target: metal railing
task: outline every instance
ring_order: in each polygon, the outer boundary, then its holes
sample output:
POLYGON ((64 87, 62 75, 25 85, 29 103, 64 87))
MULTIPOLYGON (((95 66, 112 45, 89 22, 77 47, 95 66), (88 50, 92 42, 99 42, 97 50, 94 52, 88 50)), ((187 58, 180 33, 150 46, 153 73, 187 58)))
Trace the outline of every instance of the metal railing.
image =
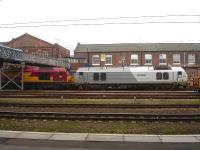
POLYGON ((22 56, 22 61, 35 64, 39 64, 51 66, 62 67, 66 67, 68 68, 70 63, 69 62, 68 60, 61 58, 54 58, 46 57, 38 55, 35 55, 27 53, 23 53, 22 56))
POLYGON ((55 58, 47 57, 39 55, 35 55, 28 53, 26 53, 19 49, 10 48, 5 46, 0 45, 0 58, 4 60, 11 61, 23 62, 33 64, 43 65, 59 67, 64 67, 69 68, 70 66, 70 61, 68 59, 60 58, 55 58))
POLYGON ((22 50, 11 48, 4 46, 0 45, 0 58, 5 59, 3 60, 17 61, 21 61, 22 57, 22 50))

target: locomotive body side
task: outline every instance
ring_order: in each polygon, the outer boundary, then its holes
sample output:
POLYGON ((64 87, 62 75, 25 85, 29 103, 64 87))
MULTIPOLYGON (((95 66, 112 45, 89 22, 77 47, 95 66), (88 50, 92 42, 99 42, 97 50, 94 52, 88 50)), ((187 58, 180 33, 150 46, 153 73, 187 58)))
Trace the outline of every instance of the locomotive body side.
POLYGON ((24 84, 26 89, 64 89, 64 88, 67 83, 68 72, 63 68, 42 67, 26 67, 24 70, 24 84))
POLYGON ((118 86, 123 85, 131 87, 132 86, 140 86, 163 85, 161 86, 168 85, 181 85, 181 86, 185 85, 185 82, 187 82, 187 75, 184 70, 180 67, 171 67, 170 69, 166 70, 157 70, 153 68, 155 67, 127 67, 107 68, 102 68, 92 67, 90 68, 79 68, 76 73, 75 79, 76 83, 82 84, 105 85, 109 86, 112 85, 116 85, 118 86), (180 75, 177 74, 179 73, 180 75))
POLYGON ((67 71, 63 68, 55 68, 39 67, 26 67, 24 70, 24 80, 25 84, 27 82, 41 83, 44 82, 48 83, 47 82, 53 83, 51 82, 67 82, 67 71))

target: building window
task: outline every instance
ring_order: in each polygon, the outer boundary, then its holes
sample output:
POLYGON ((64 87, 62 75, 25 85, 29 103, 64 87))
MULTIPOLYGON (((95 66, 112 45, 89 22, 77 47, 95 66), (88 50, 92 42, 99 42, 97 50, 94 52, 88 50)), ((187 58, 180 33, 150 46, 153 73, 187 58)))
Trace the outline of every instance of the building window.
POLYGON ((78 63, 78 59, 72 58, 71 58, 70 62, 73 63, 78 63))
POLYGON ((159 64, 166 64, 166 54, 160 54, 159 57, 159 64))
POLYGON ((173 64, 180 64, 180 54, 173 54, 173 64))
POLYGON ((32 52, 32 56, 36 56, 36 52, 32 52))
POLYGON ((188 64, 195 64, 195 54, 188 54, 188 64))
POLYGON ((147 65, 151 65, 152 63, 152 55, 150 54, 145 54, 145 64, 147 65))
POLYGON ((87 59, 79 59, 79 63, 87 63, 87 59))
POLYGON ((32 52, 31 57, 31 61, 35 61, 36 57, 36 52, 32 52))
POLYGON ((43 53, 43 57, 48 58, 48 51, 44 51, 43 53))
POLYGON ((138 54, 131 54, 131 64, 134 65, 138 65, 138 54))
POLYGON ((106 55, 105 64, 108 65, 112 65, 112 55, 106 55))
POLYGON ((92 65, 99 65, 100 64, 100 60, 99 55, 93 55, 92 58, 92 65))

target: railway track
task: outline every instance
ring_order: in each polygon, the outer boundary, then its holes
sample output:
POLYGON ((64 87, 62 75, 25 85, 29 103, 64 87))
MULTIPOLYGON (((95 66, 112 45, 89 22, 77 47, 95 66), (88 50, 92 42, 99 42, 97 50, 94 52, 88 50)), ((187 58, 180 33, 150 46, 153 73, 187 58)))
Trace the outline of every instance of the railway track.
POLYGON ((90 121, 139 121, 156 122, 154 121, 163 122, 173 122, 182 121, 189 122, 194 121, 199 122, 200 120, 200 114, 155 114, 135 113, 70 113, 50 112, 20 112, 4 111, 0 111, 0 118, 13 119, 25 119, 52 120, 64 120, 66 121, 71 120, 90 121))
POLYGON ((200 99, 200 93, 198 93, 191 91, 1 91, 0 94, 0 98, 53 98, 72 99, 200 99))
POLYGON ((139 104, 52 104, 34 104, 16 103, 0 103, 0 107, 32 107, 39 108, 37 107, 48 108, 119 108, 128 109, 132 108, 141 109, 139 108, 143 109, 148 108, 146 109, 153 108, 200 108, 200 104, 153 104, 155 105, 150 104, 146 105, 142 104, 137 105, 139 104))

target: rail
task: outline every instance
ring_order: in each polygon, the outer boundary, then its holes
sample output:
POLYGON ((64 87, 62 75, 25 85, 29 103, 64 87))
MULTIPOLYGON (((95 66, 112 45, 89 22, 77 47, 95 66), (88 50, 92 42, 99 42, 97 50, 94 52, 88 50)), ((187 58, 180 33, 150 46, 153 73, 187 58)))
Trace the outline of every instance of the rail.
POLYGON ((168 121, 172 122, 183 121, 189 122, 194 121, 200 122, 200 115, 199 113, 195 114, 155 114, 135 113, 70 113, 50 112, 20 112, 4 111, 0 111, 0 118, 28 119, 39 119, 58 120, 80 120, 87 121, 85 120, 100 121, 98 120, 105 121, 145 121, 152 122, 156 121, 163 122, 168 121))
POLYGON ((200 99, 200 94, 195 92, 188 91, 180 92, 173 91, 169 92, 164 92, 160 91, 154 92, 141 92, 134 91, 136 92, 130 91, 125 92, 121 91, 113 91, 101 92, 95 91, 97 92, 85 91, 80 91, 82 92, 76 91, 73 92, 69 91, 64 92, 51 91, 47 92, 39 91, 38 92, 34 91, 14 92, 16 91, 0 91, 0 98, 44 98, 69 99, 200 99))
POLYGON ((39 107, 46 108, 44 107, 51 108, 121 108, 126 109, 135 108, 139 109, 150 108, 200 108, 200 104, 152 104, 154 105, 150 104, 138 104, 140 105, 136 104, 59 104, 55 103, 49 104, 37 104, 19 103, 0 103, 0 107, 33 107, 37 108, 39 107))

